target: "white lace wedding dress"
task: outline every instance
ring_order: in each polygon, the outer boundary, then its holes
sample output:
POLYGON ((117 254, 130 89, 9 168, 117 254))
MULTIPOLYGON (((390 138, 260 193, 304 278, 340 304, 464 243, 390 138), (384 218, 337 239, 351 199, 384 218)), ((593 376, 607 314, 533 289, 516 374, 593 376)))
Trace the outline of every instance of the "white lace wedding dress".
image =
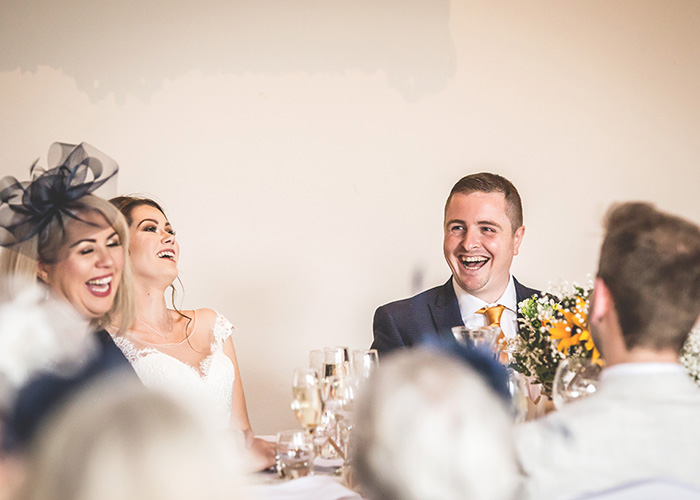
POLYGON ((183 342, 175 344, 163 344, 156 347, 150 347, 134 338, 128 332, 125 336, 114 338, 115 342, 130 362, 144 385, 173 394, 209 413, 214 425, 218 428, 225 429, 229 428, 232 405, 233 386, 235 378, 235 369, 230 359, 223 351, 224 341, 230 337, 233 330, 232 324, 217 312, 217 317, 211 332, 210 350, 200 354, 204 356, 196 367, 167 353, 170 347, 183 346, 183 342))

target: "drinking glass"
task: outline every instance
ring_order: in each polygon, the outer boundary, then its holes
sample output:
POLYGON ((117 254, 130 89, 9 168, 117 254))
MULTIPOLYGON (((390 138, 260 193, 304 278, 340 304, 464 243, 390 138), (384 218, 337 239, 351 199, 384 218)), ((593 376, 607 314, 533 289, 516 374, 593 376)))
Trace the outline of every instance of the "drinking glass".
POLYGON ((352 373, 359 382, 368 379, 378 366, 378 353, 376 349, 370 349, 368 350, 354 350, 352 353, 352 373))
POLYGON ((314 369, 318 371, 319 376, 323 377, 325 358, 325 348, 323 349, 315 349, 310 351, 309 360, 309 367, 314 369))
POLYGON ((599 381, 602 368, 600 364, 589 358, 564 358, 558 365, 553 384, 552 400, 556 409, 560 409, 565 404, 571 401, 585 397, 595 392, 599 381))
POLYGON ((300 422, 311 435, 321 422, 321 418, 324 412, 324 404, 322 394, 322 387, 316 370, 309 368, 299 368, 294 371, 292 390, 292 400, 291 407, 300 422))
POLYGON ((452 332, 457 342, 463 345, 469 345, 478 348, 488 350, 494 350, 497 338, 501 331, 499 327, 492 327, 486 326, 482 327, 456 326, 452 328, 452 332))
POLYGON ((291 430, 287 431, 282 431, 277 434, 276 449, 276 467, 279 477, 285 479, 294 479, 306 476, 312 473, 312 468, 314 456, 314 445, 312 436, 305 432, 300 430, 291 430))
POLYGON ((511 368, 507 368, 508 376, 508 388, 511 398, 511 406, 514 422, 519 423, 525 421, 527 416, 529 395, 527 378, 523 375, 511 368))
MULTIPOLYGON (((344 464, 347 463, 349 438, 352 429, 353 421, 352 417, 357 386, 354 380, 354 376, 348 375, 337 375, 328 378, 325 395, 325 400, 329 413, 331 413, 335 421, 334 435, 329 438, 328 442, 333 448, 337 456, 341 458, 344 464)), ((336 473, 343 473, 341 470, 336 473)))
POLYGON ((343 375, 347 373, 348 363, 348 347, 337 346, 339 347, 328 347, 324 349, 325 355, 322 376, 324 378, 337 375, 343 375))

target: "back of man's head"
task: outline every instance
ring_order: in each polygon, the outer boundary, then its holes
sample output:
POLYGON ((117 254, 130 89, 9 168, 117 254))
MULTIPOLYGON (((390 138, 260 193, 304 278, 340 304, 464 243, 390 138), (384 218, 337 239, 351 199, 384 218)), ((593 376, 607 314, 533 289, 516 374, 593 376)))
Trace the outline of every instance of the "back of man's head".
POLYGON ((653 206, 645 203, 625 203, 611 207, 606 220, 606 232, 601 251, 598 275, 608 288, 613 299, 627 349, 642 347, 658 350, 669 349, 680 350, 690 330, 700 314, 700 227, 686 220, 660 211, 653 206))

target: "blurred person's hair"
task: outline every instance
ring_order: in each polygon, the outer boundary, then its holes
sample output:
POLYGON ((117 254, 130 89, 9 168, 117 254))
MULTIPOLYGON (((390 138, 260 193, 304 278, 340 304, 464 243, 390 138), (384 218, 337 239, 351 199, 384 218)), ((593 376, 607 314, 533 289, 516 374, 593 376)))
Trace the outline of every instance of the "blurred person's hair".
POLYGON ((82 213, 98 213, 118 234, 124 253, 124 266, 119 287, 116 293, 113 307, 107 314, 92 321, 93 328, 102 329, 119 322, 120 327, 119 334, 124 333, 131 325, 134 318, 133 279, 128 255, 129 229, 124 217, 115 206, 105 199, 92 195, 86 195, 71 203, 70 210, 74 221, 66 220, 57 217, 52 219, 44 230, 17 245, 3 248, 0 254, 0 276, 10 276, 14 278, 16 286, 23 287, 28 283, 36 283, 39 279, 37 274, 39 261, 49 264, 56 263, 60 249, 66 244, 66 234, 64 224, 74 223, 75 220, 83 221, 82 213))
POLYGON ((0 284, 0 417, 8 412, 18 391, 28 382, 43 374, 52 374, 64 377, 70 377, 79 372, 93 360, 97 350, 97 341, 86 329, 86 325, 75 309, 66 302, 49 295, 45 286, 33 283, 22 287, 14 283, 13 277, 6 277, 0 284))
POLYGON ((152 391, 131 380, 112 379, 98 381, 79 394, 47 421, 29 448, 26 458, 26 473, 28 480, 21 491, 20 500, 196 500, 234 500, 241 499, 242 475, 234 441, 206 424, 203 416, 162 393, 152 391))
POLYGON ((506 203, 506 212, 511 223, 513 233, 523 225, 523 211, 521 198, 515 186, 506 178, 497 174, 482 172, 481 173, 471 174, 460 179, 453 187, 449 195, 445 205, 445 213, 454 194, 462 194, 467 195, 475 192, 488 193, 503 193, 506 203))
POLYGON ((353 466, 362 494, 374 500, 509 500, 514 496, 518 478, 515 455, 511 438, 511 422, 503 402, 476 371, 456 359, 432 350, 413 349, 400 352, 383 360, 373 379, 367 384, 358 402, 353 441, 353 466))
POLYGON ((676 216, 659 211, 651 203, 629 202, 612 206, 607 215, 605 225, 606 231, 601 250, 598 274, 608 288, 613 299, 627 350, 642 346, 659 350, 669 348, 679 352, 700 312, 700 228, 695 224, 676 216))

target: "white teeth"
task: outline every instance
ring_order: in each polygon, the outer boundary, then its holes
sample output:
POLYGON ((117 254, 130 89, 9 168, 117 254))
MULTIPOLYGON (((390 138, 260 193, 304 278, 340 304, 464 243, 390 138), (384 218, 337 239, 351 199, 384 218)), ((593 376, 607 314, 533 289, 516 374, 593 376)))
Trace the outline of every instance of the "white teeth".
POLYGON ((157 255, 158 258, 169 258, 174 260, 175 255, 173 251, 169 250, 166 250, 159 252, 157 255))
POLYGON ((484 257, 462 257, 461 261, 468 263, 473 263, 482 262, 488 260, 484 257))
POLYGON ((86 282, 88 285, 99 286, 107 285, 112 282, 112 277, 111 276, 107 277, 90 280, 86 282))

